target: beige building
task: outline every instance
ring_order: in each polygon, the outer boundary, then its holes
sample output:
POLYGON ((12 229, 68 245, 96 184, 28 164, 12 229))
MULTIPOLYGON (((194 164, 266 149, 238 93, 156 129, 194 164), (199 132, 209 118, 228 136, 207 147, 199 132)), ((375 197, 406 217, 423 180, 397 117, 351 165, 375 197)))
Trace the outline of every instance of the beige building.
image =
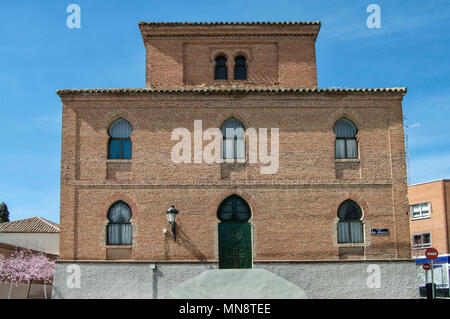
MULTIPOLYGON (((0 223, 0 253, 6 257, 10 256, 18 249, 28 249, 33 251, 42 252, 50 259, 56 259, 59 255, 59 225, 40 217, 34 217, 21 220, 3 223, 0 223)), ((52 291, 52 285, 43 286, 42 281, 33 281, 33 282, 14 285, 11 291, 10 299, 45 299, 44 286, 47 292, 47 297, 50 298, 52 291)), ((6 282, 0 282, 0 299, 4 299, 8 298, 10 288, 10 284, 6 282)))
POLYGON ((40 217, 35 217, 26 219, 3 223, 0 223, 0 244, 4 244, 12 246, 24 248, 42 252, 53 255, 59 255, 59 225, 40 217))

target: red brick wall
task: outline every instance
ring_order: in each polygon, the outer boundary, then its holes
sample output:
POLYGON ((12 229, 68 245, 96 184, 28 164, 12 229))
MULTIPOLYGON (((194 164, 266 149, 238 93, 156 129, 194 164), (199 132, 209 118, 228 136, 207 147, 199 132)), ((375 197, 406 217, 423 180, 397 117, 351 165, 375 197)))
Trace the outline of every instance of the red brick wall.
POLYGON ((320 25, 280 25, 179 25, 172 26, 162 25, 140 25, 140 26, 146 49, 146 87, 157 88, 178 88, 183 86, 214 85, 228 86, 235 85, 255 85, 276 86, 296 88, 317 88, 317 78, 315 54, 315 41, 320 25), (227 56, 228 76, 229 81, 214 82, 214 74, 215 58, 220 54, 227 56), (233 81, 234 58, 239 55, 244 55, 247 60, 248 77, 247 81, 233 81))
POLYGON ((406 178, 401 105, 402 95, 398 93, 346 93, 264 94, 251 93, 245 94, 131 93, 127 94, 99 93, 62 94, 63 111, 61 195, 61 259, 106 259, 105 235, 107 210, 118 198, 126 201, 132 208, 133 240, 132 259, 210 260, 217 258, 217 207, 228 194, 237 193, 248 201, 252 209, 253 249, 256 260, 291 260, 355 258, 378 259, 409 258, 411 253, 408 208, 406 200, 406 178), (248 164, 230 168, 220 164, 174 164, 169 153, 176 142, 170 140, 171 132, 178 127, 193 129, 193 120, 203 120, 203 128, 218 127, 230 116, 240 119, 247 128, 280 128, 280 167, 276 175, 261 175, 259 169, 260 164, 248 164), (347 198, 355 199, 364 210, 365 244, 341 245, 336 244, 337 206, 347 198), (123 163, 107 160, 108 126, 119 117, 127 119, 132 125, 133 158, 123 163), (358 126, 359 161, 335 161, 333 124, 345 115, 358 126), (173 242, 169 234, 164 237, 163 228, 169 228, 165 212, 171 203, 179 209, 177 242, 173 242), (370 228, 389 228, 389 235, 370 235, 370 228))

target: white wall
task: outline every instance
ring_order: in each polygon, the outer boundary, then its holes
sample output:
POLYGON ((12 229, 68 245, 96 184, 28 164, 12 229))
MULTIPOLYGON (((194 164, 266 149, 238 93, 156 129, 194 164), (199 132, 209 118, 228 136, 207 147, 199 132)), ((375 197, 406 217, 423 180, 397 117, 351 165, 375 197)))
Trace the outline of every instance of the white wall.
POLYGON ((0 243, 3 243, 30 249, 40 251, 51 254, 59 255, 59 233, 0 233, 0 243))
MULTIPOLYGON (((415 262, 411 261, 354 261, 340 262, 258 263, 254 263, 254 269, 266 269, 296 285, 305 292, 308 298, 317 299, 335 299, 369 298, 376 299, 419 298, 419 293, 415 262), (368 280, 373 276, 373 272, 368 272, 369 266, 379 265, 379 287, 369 287, 368 280)), ((55 266, 55 274, 53 286, 53 298, 63 299, 80 298, 107 298, 111 299, 120 298, 167 298, 169 291, 173 288, 209 269, 217 269, 217 263, 178 263, 156 263, 156 270, 152 272, 151 263, 117 263, 87 262, 83 263, 57 262, 55 266)))

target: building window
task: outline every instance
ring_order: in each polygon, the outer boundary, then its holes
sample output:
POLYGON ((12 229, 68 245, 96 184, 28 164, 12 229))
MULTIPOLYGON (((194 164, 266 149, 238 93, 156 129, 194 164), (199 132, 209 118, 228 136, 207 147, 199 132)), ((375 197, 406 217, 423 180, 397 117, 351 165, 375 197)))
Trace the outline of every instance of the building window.
POLYGON ((251 211, 249 206, 246 201, 237 195, 232 195, 223 200, 218 209, 218 217, 220 221, 239 222, 246 222, 250 219, 251 215, 251 211))
POLYGON ((227 66, 226 64, 227 60, 224 56, 220 55, 215 60, 215 68, 214 79, 217 80, 227 80, 227 66))
POLYGON ((118 201, 112 205, 108 211, 107 216, 109 223, 107 227, 107 245, 131 245, 132 241, 132 229, 130 221, 132 214, 131 209, 128 204, 122 201, 118 201))
POLYGON ((362 215, 362 210, 358 204, 351 200, 346 200, 339 206, 338 211, 338 217, 339 219, 337 233, 338 231, 338 243, 363 243, 363 225, 361 221, 362 215))
POLYGON ((429 202, 425 203, 422 203, 410 205, 411 215, 412 219, 419 219, 426 218, 430 217, 431 207, 429 206, 431 206, 429 202))
POLYGON ((336 135, 335 146, 335 159, 354 159, 358 158, 358 149, 357 142, 356 138, 357 130, 356 126, 350 121, 344 118, 338 121, 334 126, 334 134, 336 135))
POLYGON ((222 152, 222 159, 245 159, 245 140, 244 136, 245 130, 244 125, 238 120, 234 118, 230 118, 222 125, 221 129, 223 137, 222 152))
POLYGON ((235 80, 247 80, 247 76, 246 61, 245 57, 240 55, 235 58, 234 77, 235 80))
POLYGON ((108 131, 110 137, 109 141, 108 150, 108 159, 131 159, 132 151, 132 145, 130 137, 132 130, 130 123, 123 119, 118 119, 111 125, 108 131))
POLYGON ((414 234, 412 239, 413 243, 413 249, 419 249, 428 248, 432 247, 431 238, 431 233, 427 232, 429 233, 414 234))

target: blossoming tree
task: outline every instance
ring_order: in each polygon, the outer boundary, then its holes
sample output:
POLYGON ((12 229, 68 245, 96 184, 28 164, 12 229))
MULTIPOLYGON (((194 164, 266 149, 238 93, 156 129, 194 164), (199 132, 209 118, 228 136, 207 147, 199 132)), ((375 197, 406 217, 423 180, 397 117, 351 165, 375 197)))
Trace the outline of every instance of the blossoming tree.
POLYGON ((10 300, 13 286, 22 283, 28 283, 29 287, 27 297, 28 298, 29 291, 33 280, 41 280, 44 284, 44 292, 45 298, 47 298, 46 285, 52 282, 54 267, 54 262, 42 253, 33 252, 29 250, 20 249, 15 251, 12 255, 6 258, 2 255, 0 255, 0 281, 5 281, 10 283, 10 287, 8 297, 10 300))

